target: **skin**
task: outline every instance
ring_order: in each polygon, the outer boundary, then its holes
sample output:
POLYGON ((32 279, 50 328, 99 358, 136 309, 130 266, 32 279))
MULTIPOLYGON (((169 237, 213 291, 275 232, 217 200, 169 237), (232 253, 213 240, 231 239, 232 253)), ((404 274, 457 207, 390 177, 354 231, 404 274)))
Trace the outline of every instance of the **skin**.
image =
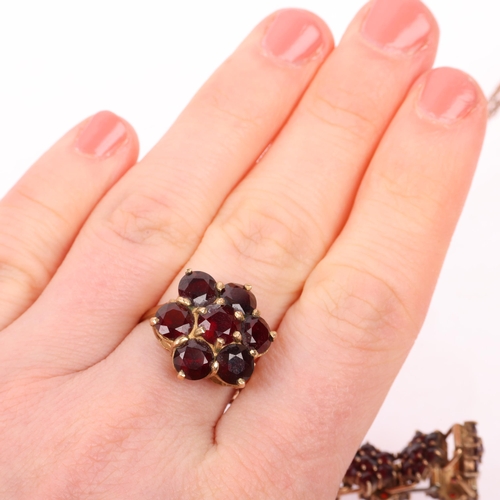
POLYGON ((333 499, 346 469, 382 403, 422 325, 444 257, 468 190, 481 147, 486 121, 486 103, 479 88, 475 109, 450 125, 419 113, 417 102, 437 49, 438 29, 429 12, 432 28, 425 50, 404 56, 385 53, 364 41, 359 31, 368 7, 356 16, 336 50, 327 27, 318 19, 326 41, 321 52, 304 65, 285 64, 263 52, 261 41, 274 15, 263 21, 209 80, 162 139, 137 165, 138 143, 133 129, 127 124, 128 140, 113 154, 101 160, 79 154, 73 146, 86 121, 73 128, 42 157, 0 203, 0 488, 1 499, 231 499, 333 499), (206 271, 222 282, 252 283, 263 316, 280 335, 228 413, 222 414, 234 391, 208 381, 182 382, 176 378, 168 355, 158 345, 147 322, 138 323, 145 310, 176 296, 177 283, 186 267, 206 271), (271 141, 273 145, 258 163, 254 162, 271 141))

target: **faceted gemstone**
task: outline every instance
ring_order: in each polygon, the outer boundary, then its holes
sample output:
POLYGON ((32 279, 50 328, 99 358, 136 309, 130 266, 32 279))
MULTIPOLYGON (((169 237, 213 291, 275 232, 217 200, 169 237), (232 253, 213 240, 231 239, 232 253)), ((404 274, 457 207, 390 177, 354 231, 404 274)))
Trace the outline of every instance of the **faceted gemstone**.
POLYGON ((420 462, 421 463, 414 464, 413 468, 414 472, 423 478, 426 476, 429 469, 428 468, 424 463, 420 462))
POLYGON ((372 486, 375 487, 378 481, 378 479, 375 472, 363 472, 359 480, 360 485, 364 485, 367 483, 371 483, 372 486))
POLYGON ((421 461, 412 461, 410 460, 403 463, 402 468, 402 472, 405 477, 410 478, 417 478, 422 477, 424 480, 429 468, 421 461))
POLYGON ((271 343, 270 329, 267 323, 262 318, 248 317, 245 321, 243 327, 242 340, 243 344, 247 346, 251 349, 255 349, 260 354, 266 353, 271 343))
POLYGON ((424 439, 426 435, 419 431, 417 431, 410 444, 419 443, 423 442, 424 439))
POLYGON ((238 379, 248 380, 252 374, 254 369, 254 360, 248 349, 244 346, 240 344, 230 344, 222 349, 217 356, 217 360, 219 363, 218 375, 220 379, 229 384, 237 385, 238 379))
POLYGON ((394 461, 394 457, 392 454, 385 452, 381 452, 377 454, 377 462, 380 464, 392 464, 394 461))
POLYGON ((156 318, 160 321, 154 326, 160 335, 172 341, 182 335, 188 335, 193 327, 194 322, 194 318, 190 310, 186 307, 182 305, 174 303, 169 303, 162 306, 156 313, 156 318))
POLYGON ((381 478, 384 480, 392 479, 394 477, 393 473, 394 469, 391 465, 385 464, 383 464, 378 466, 378 471, 377 471, 381 478))
POLYGON ((216 282, 211 276, 204 272, 199 271, 195 271, 185 275, 180 279, 178 290, 181 297, 190 299, 195 306, 201 307, 211 303, 216 299, 216 282))
POLYGON ((347 485, 352 485, 356 484, 357 479, 359 470, 357 464, 353 461, 347 470, 344 477, 344 483, 349 484, 347 485))
POLYGON ((206 342, 195 339, 190 339, 187 343, 182 346, 175 349, 173 357, 173 363, 175 368, 178 372, 183 371, 186 379, 193 380, 198 380, 204 378, 210 374, 211 370, 211 364, 214 358, 212 349, 206 342))
POLYGON ((422 460, 424 456, 425 450, 425 446, 422 442, 422 444, 417 444, 410 447, 409 446, 408 452, 408 456, 411 460, 415 461, 422 460))
POLYGON ((402 474, 406 480, 411 480, 414 478, 415 474, 413 468, 413 464, 411 461, 407 461, 402 464, 402 469, 401 467, 402 474))
POLYGON ((246 315, 251 314, 256 307, 257 303, 255 295, 250 291, 246 290, 243 285, 231 283, 225 285, 222 295, 226 302, 232 306, 235 311, 239 311, 246 315))
POLYGON ((424 455, 426 460, 432 465, 439 465, 443 466, 445 464, 446 460, 441 449, 436 447, 430 447, 425 451, 424 455))
POLYGON ((424 441, 427 445, 432 446, 436 446, 441 440, 441 433, 437 432, 433 432, 425 436, 424 441))
POLYGON ((375 456, 380 451, 372 445, 368 443, 364 443, 359 450, 359 454, 362 455, 375 456))
POLYGON ((358 465, 361 471, 376 471, 377 469, 377 464, 375 460, 368 456, 364 456, 359 458, 358 465))
POLYGON ((203 336, 204 339, 213 344, 219 338, 228 344, 234 341, 233 334, 237 331, 239 331, 240 323, 234 316, 234 311, 231 306, 227 305, 222 306, 217 304, 212 304, 207 307, 207 313, 203 314, 199 313, 198 326, 205 329, 203 336))

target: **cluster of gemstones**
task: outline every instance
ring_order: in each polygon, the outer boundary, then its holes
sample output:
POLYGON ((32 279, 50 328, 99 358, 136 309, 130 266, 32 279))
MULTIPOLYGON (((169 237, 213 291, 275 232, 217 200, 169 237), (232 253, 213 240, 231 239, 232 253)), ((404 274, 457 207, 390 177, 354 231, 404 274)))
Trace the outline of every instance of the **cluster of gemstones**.
POLYGON ((156 335, 164 347, 172 351, 173 364, 181 379, 198 380, 208 377, 219 384, 243 388, 253 372, 256 360, 267 352, 276 335, 269 327, 265 320, 260 317, 255 296, 251 291, 250 285, 217 282, 206 272, 188 270, 179 283, 178 298, 160 307, 151 321, 156 335))
POLYGON ((426 434, 417 431, 409 445, 400 453, 399 457, 401 461, 401 472, 405 482, 410 484, 416 482, 427 479, 430 475, 432 467, 443 467, 447 461, 447 445, 445 435, 438 431, 426 434))
MULTIPOLYGON (((398 477, 395 468, 395 461, 397 457, 390 453, 381 451, 368 443, 365 443, 357 452, 353 460, 346 473, 343 481, 345 486, 358 486, 363 493, 363 497, 370 498, 373 492, 390 488, 397 486, 398 482, 398 477)), ((386 499, 390 496, 382 491, 380 497, 382 499, 386 499)))
POLYGON ((466 421, 464 425, 455 424, 446 435, 439 431, 426 434, 417 432, 408 445, 399 453, 393 454, 381 451, 368 443, 359 448, 344 477, 339 496, 355 492, 364 500, 408 500, 412 491, 417 487, 421 481, 429 480, 429 487, 419 490, 434 498, 449 500, 477 499, 476 481, 483 452, 482 440, 477 434, 476 423, 466 421), (451 434, 455 438, 455 452, 452 458, 448 458, 447 438, 451 434))

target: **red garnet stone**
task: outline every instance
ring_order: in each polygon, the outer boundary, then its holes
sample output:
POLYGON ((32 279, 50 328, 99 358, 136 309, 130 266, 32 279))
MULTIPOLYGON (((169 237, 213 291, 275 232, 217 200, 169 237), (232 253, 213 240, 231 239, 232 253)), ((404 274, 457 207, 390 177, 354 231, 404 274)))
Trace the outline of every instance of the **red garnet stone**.
POLYGON ((180 296, 191 300, 194 306, 201 307, 211 303, 216 299, 216 283, 213 277, 206 273, 198 271, 195 271, 183 276, 179 283, 178 291, 180 296))
POLYGON ((222 339, 227 344, 234 342, 233 335, 239 328, 240 324, 234 315, 234 311, 231 306, 227 305, 222 306, 217 304, 208 305, 206 314, 199 314, 198 322, 198 326, 205 328, 205 333, 203 334, 203 338, 214 345, 218 338, 222 339))
POLYGON ((198 380, 204 378, 210 374, 211 370, 211 364, 213 360, 213 352, 209 345, 205 342, 191 338, 187 343, 175 349, 173 356, 173 363, 175 368, 178 372, 183 371, 186 379, 193 380, 198 380))
POLYGON ((168 303, 159 308, 156 314, 156 317, 159 321, 154 327, 161 336, 173 341, 181 335, 188 335, 193 327, 194 322, 194 318, 190 310, 186 307, 182 305, 174 303, 168 303))
POLYGON ((267 323, 262 318, 250 317, 245 320, 243 327, 242 343, 251 349, 255 349, 259 354, 263 354, 268 350, 272 340, 270 333, 270 329, 267 323))
POLYGON ((256 307, 257 303, 255 295, 250 290, 246 290, 244 286, 239 284, 230 283, 225 285, 224 291, 221 296, 225 299, 227 303, 231 305, 235 311, 239 311, 246 315, 251 314, 256 307))
POLYGON ((254 369, 254 360, 248 349, 244 346, 240 344, 230 344, 222 349, 217 356, 217 360, 219 363, 219 368, 217 373, 220 379, 225 382, 232 385, 237 385, 238 381, 240 378, 246 381, 251 377, 254 369))

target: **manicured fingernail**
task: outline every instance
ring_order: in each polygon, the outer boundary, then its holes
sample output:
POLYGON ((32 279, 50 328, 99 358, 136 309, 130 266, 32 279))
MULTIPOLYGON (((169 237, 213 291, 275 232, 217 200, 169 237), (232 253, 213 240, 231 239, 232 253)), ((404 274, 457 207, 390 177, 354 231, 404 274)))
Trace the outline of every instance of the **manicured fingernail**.
POLYGON ((101 111, 92 117, 84 129, 77 138, 76 145, 76 149, 81 153, 99 158, 109 156, 115 152, 125 141, 127 137, 127 128, 120 118, 114 114, 108 111, 101 111))
POLYGON ((319 53, 324 43, 323 34, 314 16, 308 12, 296 9, 287 9, 279 12, 271 24, 263 40, 262 45, 267 53, 286 62, 298 64, 306 62, 319 53))
POLYGON ((418 108, 423 114, 432 119, 446 123, 452 123, 466 116, 476 105, 478 101, 478 94, 476 86, 470 77, 466 74, 458 70, 450 68, 439 68, 429 72, 418 102, 418 108))
POLYGON ((424 5, 418 0, 374 0, 371 8, 361 30, 364 37, 379 47, 386 50, 413 54, 426 44, 432 27, 430 15, 424 5))

